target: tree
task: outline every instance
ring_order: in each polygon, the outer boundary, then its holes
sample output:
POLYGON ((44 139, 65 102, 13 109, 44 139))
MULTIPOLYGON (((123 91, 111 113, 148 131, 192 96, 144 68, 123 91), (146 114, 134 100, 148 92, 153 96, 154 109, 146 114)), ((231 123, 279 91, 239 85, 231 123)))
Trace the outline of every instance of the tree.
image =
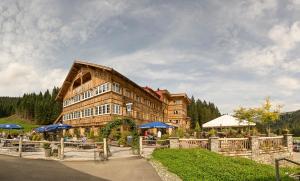
POLYGON ((210 102, 208 103, 204 100, 205 101, 201 101, 200 99, 195 100, 195 99, 192 95, 191 99, 191 103, 189 104, 187 112, 189 117, 191 118, 191 128, 195 128, 197 123, 198 123, 200 127, 204 123, 220 116, 221 115, 218 109, 214 104, 210 102))
POLYGON ((275 109, 272 109, 273 106, 272 105, 268 96, 265 100, 264 104, 261 107, 257 108, 245 108, 241 107, 238 109, 233 112, 235 112, 234 116, 238 118, 240 120, 244 120, 248 121, 249 124, 253 122, 255 121, 253 120, 259 120, 262 125, 268 128, 266 130, 268 134, 269 136, 270 134, 270 125, 280 119, 280 110, 281 106, 279 105, 277 105, 275 109))
POLYGON ((196 122, 195 130, 196 132, 200 132, 201 130, 201 126, 200 128, 199 122, 196 122))
POLYGON ((238 118, 238 119, 240 122, 246 120, 248 124, 248 132, 250 132, 250 124, 254 122, 254 120, 257 115, 257 109, 253 108, 247 108, 241 107, 238 109, 234 110, 234 117, 238 118))
POLYGON ((279 120, 280 116, 280 110, 282 106, 278 105, 275 106, 275 109, 272 109, 273 105, 271 104, 270 99, 268 96, 265 100, 265 101, 261 108, 258 108, 257 111, 258 118, 259 118, 262 124, 267 125, 267 131, 268 135, 270 135, 270 130, 271 132, 270 125, 278 120, 279 120))

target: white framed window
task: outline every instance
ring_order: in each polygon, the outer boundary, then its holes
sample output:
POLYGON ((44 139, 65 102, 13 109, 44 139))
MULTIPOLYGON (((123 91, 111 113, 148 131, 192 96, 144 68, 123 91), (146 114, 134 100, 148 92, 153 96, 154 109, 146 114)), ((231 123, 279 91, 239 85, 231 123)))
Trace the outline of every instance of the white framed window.
POLYGON ((105 114, 109 114, 110 112, 110 105, 109 104, 105 104, 105 110, 106 110, 105 114))
POLYGON ((112 84, 112 91, 113 91, 120 94, 121 92, 120 84, 115 82, 113 83, 112 84))
POLYGON ((95 94, 97 95, 110 91, 110 84, 108 81, 107 83, 97 86, 95 90, 95 94))
POLYGON ((113 110, 112 109, 113 114, 119 114, 120 116, 121 112, 121 106, 117 104, 113 104, 112 108, 113 110))

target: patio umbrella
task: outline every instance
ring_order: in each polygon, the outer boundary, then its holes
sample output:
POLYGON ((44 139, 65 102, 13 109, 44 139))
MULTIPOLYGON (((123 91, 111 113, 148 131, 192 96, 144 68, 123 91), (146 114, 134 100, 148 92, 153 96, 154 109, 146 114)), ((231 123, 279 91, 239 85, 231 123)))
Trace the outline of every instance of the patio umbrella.
POLYGON ((71 125, 63 124, 52 124, 54 125, 49 125, 45 128, 45 132, 54 132, 58 131, 72 128, 72 127, 71 125))
POLYGON ((23 127, 19 125, 15 124, 0 124, 0 129, 10 129, 8 130, 13 129, 23 129, 23 127))
POLYGON ((45 129, 47 126, 40 126, 42 127, 35 128, 34 131, 40 133, 42 133, 46 132, 45 129))
POLYGON ((68 129, 72 128, 72 126, 65 124, 54 124, 50 125, 47 125, 36 128, 35 131, 40 133, 51 132, 55 132, 61 130, 68 129))
POLYGON ((162 122, 150 122, 152 123, 147 123, 139 126, 139 128, 145 129, 154 128, 174 128, 174 126, 171 126, 162 122))

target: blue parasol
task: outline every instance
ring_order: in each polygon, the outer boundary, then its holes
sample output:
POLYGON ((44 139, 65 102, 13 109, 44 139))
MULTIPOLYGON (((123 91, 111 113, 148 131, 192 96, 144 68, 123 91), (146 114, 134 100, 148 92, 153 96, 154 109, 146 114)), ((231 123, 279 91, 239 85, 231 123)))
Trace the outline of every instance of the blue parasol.
POLYGON ((152 123, 147 123, 139 126, 139 128, 145 129, 154 128, 174 128, 174 126, 171 126, 162 122, 150 122, 152 123))
POLYGON ((56 131, 68 129, 72 128, 72 127, 71 125, 63 124, 52 124, 54 125, 50 125, 45 128, 45 131, 48 132, 56 132, 56 131))
POLYGON ((42 126, 40 127, 35 129, 35 131, 40 133, 49 132, 55 132, 61 130, 68 129, 72 128, 72 126, 65 124, 53 124, 51 125, 42 126))
POLYGON ((0 129, 23 129, 23 127, 19 125, 15 124, 0 124, 0 129))

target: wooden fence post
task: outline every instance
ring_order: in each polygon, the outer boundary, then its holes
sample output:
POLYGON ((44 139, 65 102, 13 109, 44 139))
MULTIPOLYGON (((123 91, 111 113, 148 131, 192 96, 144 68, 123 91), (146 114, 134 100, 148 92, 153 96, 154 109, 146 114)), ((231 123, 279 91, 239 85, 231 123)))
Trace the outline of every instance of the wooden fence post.
POLYGON ((61 149, 60 152, 61 150, 60 155, 60 159, 63 160, 64 158, 64 138, 61 138, 60 142, 61 146, 61 149))
POLYGON ((107 159, 108 158, 107 147, 107 142, 106 138, 103 138, 103 147, 104 151, 103 149, 104 153, 104 158, 107 159))
POLYGON ((143 141, 143 137, 141 135, 139 138, 139 151, 140 157, 143 153, 143 144, 142 146, 143 141))
POLYGON ((18 149, 19 153, 19 157, 22 157, 22 146, 23 140, 23 136, 21 135, 19 139, 19 151, 18 149))

